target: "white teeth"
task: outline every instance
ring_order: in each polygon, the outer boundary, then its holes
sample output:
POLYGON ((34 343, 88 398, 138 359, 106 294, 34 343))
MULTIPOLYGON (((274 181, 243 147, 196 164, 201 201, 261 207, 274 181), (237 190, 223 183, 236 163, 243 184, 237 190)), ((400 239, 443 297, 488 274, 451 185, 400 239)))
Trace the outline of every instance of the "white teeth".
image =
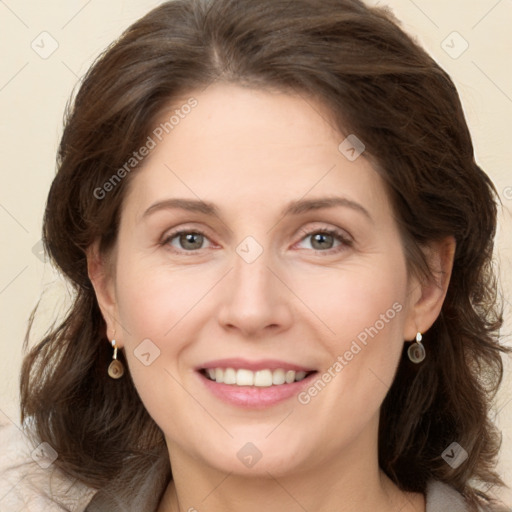
POLYGON ((275 385, 289 384, 303 380, 308 373, 304 371, 298 371, 279 369, 274 370, 266 369, 254 372, 246 369, 240 369, 236 370, 232 368, 207 368, 206 373, 210 379, 217 382, 231 385, 244 386, 269 387, 275 385))
POLYGON ((294 382, 295 378, 295 371, 291 370, 288 370, 285 375, 285 379, 286 383, 290 383, 294 382))
POLYGON ((285 374, 284 370, 280 369, 276 369, 272 374, 272 384, 276 385, 280 385, 285 383, 285 374))
POLYGON ((254 380, 254 385, 260 387, 268 387, 272 385, 272 372, 269 370, 260 370, 255 373, 254 380))
MULTIPOLYGON (((244 369, 238 369, 236 375, 236 384, 240 386, 250 386, 254 385, 254 372, 244 369)), ((221 382, 219 381, 217 380, 217 382, 221 382)))
POLYGON ((237 380, 236 374, 235 370, 231 368, 228 368, 224 370, 224 377, 223 382, 226 384, 236 384, 237 380))

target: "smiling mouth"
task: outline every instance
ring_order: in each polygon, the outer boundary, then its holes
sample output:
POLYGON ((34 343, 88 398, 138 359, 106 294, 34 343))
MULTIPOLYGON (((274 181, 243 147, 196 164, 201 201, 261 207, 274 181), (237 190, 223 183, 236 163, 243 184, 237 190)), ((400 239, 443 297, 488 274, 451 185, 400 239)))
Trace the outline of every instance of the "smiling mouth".
POLYGON ((217 383, 238 386, 248 386, 263 387, 280 386, 302 381, 310 375, 318 372, 315 371, 299 371, 279 369, 264 369, 256 371, 241 368, 237 369, 231 368, 203 368, 199 372, 209 380, 217 383))

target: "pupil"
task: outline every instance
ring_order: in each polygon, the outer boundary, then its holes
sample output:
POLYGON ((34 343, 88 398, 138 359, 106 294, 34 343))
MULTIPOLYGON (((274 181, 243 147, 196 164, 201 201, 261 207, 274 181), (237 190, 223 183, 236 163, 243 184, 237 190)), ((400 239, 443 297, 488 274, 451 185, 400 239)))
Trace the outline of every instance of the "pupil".
POLYGON ((188 233, 190 234, 181 235, 180 240, 182 247, 190 249, 197 249, 201 248, 202 242, 202 235, 197 233, 188 233))
POLYGON ((314 248, 320 248, 318 249, 326 248, 325 242, 327 241, 327 245, 329 249, 332 245, 333 240, 333 236, 328 234, 317 233, 317 234, 313 236, 313 240, 312 244, 314 248), (314 247, 317 242, 319 245, 318 247, 314 247))

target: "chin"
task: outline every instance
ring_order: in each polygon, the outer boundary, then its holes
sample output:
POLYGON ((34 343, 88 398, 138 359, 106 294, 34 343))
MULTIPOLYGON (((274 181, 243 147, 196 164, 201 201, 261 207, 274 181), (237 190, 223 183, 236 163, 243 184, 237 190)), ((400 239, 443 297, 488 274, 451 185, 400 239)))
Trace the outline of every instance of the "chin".
POLYGON ((261 440, 250 441, 251 437, 247 435, 242 442, 240 436, 230 440, 225 444, 215 444, 208 453, 198 454, 208 465, 221 472, 244 476, 263 477, 268 478, 269 474, 275 477, 284 475, 299 471, 303 458, 297 448, 282 438, 270 441, 260 434, 261 440))

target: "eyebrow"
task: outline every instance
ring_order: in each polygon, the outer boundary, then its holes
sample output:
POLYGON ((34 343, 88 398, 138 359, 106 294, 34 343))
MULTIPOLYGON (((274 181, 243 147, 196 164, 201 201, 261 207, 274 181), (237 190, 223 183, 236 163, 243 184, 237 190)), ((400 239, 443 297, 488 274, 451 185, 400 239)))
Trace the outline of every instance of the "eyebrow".
POLYGON ((347 198, 341 197, 325 197, 327 198, 322 198, 292 201, 282 212, 282 216, 291 215, 297 215, 302 213, 325 208, 332 208, 338 206, 349 208, 363 214, 369 220, 373 222, 373 220, 369 212, 360 204, 347 198))
POLYGON ((208 215, 218 215, 218 208, 211 203, 200 200, 196 200, 176 198, 168 199, 157 202, 152 205, 144 212, 143 217, 144 218, 157 211, 169 209, 181 209, 193 212, 202 213, 208 215))
MULTIPOLYGON (((368 211, 360 204, 347 198, 337 197, 330 197, 311 199, 302 199, 290 202, 281 213, 281 217, 292 215, 297 215, 311 211, 339 206, 349 208, 364 215, 369 220, 373 222, 372 218, 368 211)), ((212 203, 201 200, 175 198, 171 198, 154 203, 143 214, 142 218, 145 218, 154 212, 169 209, 182 209, 188 211, 211 215, 220 217, 219 209, 212 203)))

